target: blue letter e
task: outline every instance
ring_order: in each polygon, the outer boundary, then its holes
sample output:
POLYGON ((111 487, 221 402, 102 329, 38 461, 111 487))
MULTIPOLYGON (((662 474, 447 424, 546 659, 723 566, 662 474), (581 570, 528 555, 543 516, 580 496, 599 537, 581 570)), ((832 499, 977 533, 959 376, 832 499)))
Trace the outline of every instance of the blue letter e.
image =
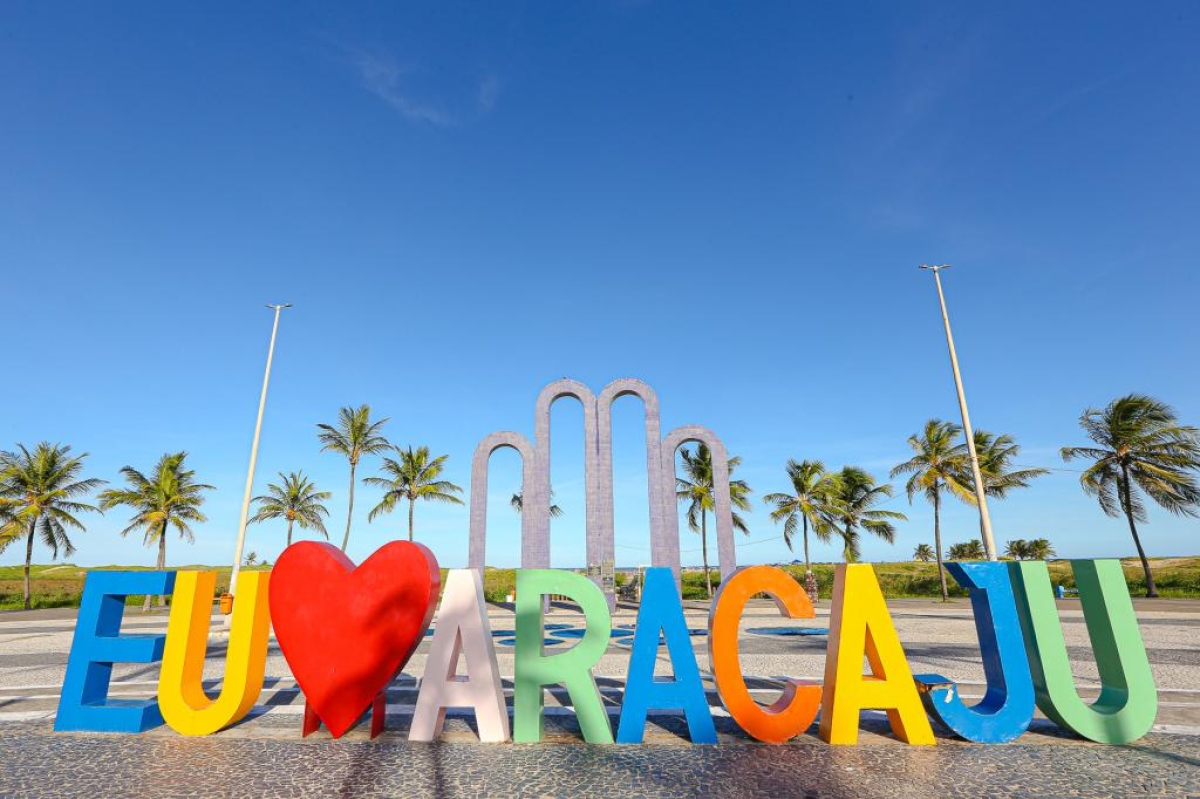
POLYGON ((169 594, 173 591, 175 572, 159 571, 133 572, 98 571, 87 574, 80 610, 55 723, 55 731, 84 731, 138 733, 162 724, 163 720, 156 700, 106 700, 113 664, 117 662, 145 663, 161 661, 166 635, 119 635, 126 595, 169 594))

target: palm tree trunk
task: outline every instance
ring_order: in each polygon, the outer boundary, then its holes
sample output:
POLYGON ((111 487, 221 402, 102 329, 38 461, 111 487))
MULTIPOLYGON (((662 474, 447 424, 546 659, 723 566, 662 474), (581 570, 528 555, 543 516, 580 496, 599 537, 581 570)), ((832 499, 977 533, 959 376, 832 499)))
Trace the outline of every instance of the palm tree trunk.
POLYGON ((349 498, 348 510, 346 528, 341 549, 344 553, 348 546, 348 541, 350 533, 354 499, 355 475, 356 463, 351 459, 350 468, 350 475, 349 498))
POLYGON ((30 524, 27 540, 27 548, 24 569, 24 610, 31 610, 31 579, 30 575, 34 538, 38 516, 35 516, 30 524))
MULTIPOLYGON (((165 568, 165 544, 167 529, 167 520, 164 520, 159 539, 159 550, 157 560, 157 569, 161 571, 165 568)), ((143 612, 148 612, 151 608, 152 595, 146 595, 143 606, 143 612)), ((159 603, 160 607, 165 606, 165 597, 159 596, 159 603)))
POLYGON ((935 550, 942 600, 944 602, 948 601, 948 591, 945 570, 943 565, 941 536, 940 533, 940 494, 935 491, 933 496, 934 516, 935 550))
POLYGON ((408 518, 408 539, 410 543, 414 540, 414 507, 415 501, 410 495, 409 499, 408 518))
POLYGON ((1157 598, 1158 594, 1149 563, 1140 540, 1132 512, 1131 491, 1127 469, 1122 469, 1123 476, 1121 488, 1123 497, 1123 505, 1129 526, 1145 575, 1147 589, 1146 598, 1157 598))
POLYGON ((290 547, 292 543, 293 539, 293 528, 294 522, 293 518, 288 520, 287 535, 287 546, 290 547))
POLYGON ((706 511, 702 509, 702 555, 706 586, 707 598, 711 599, 713 595, 707 552, 706 517, 706 511))
POLYGON ((803 540, 806 574, 811 574, 811 568, 809 552, 808 525, 807 517, 802 515, 803 529, 803 540))

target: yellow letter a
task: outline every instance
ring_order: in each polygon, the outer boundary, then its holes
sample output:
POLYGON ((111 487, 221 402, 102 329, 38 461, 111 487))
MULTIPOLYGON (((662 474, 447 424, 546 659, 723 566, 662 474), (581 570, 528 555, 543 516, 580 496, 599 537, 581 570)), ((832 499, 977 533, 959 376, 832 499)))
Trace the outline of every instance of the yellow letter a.
POLYGON ((179 571, 176 577, 158 690, 159 705, 165 722, 179 734, 195 736, 211 734, 243 718, 254 705, 262 690, 270 626, 268 599, 269 572, 244 572, 240 574, 227 651, 225 676, 219 697, 212 699, 205 693, 202 682, 216 577, 216 572, 179 571))
POLYGON ((907 743, 925 745, 935 744, 931 727, 915 686, 910 669, 872 567, 868 564, 848 564, 837 566, 830 621, 830 629, 819 725, 819 736, 828 743, 852 745, 857 742, 861 709, 885 709, 894 735, 907 743), (870 675, 861 673, 864 654, 870 665, 870 675))

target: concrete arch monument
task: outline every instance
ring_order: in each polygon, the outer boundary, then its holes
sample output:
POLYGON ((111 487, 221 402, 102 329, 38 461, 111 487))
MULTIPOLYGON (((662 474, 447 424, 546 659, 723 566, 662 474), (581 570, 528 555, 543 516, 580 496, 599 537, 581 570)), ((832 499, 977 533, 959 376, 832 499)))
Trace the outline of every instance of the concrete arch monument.
MULTIPOLYGON (((537 459, 534 447, 525 436, 514 432, 504 431, 490 434, 477 445, 472 461, 470 506, 468 567, 482 572, 486 563, 487 492, 490 457, 497 449, 508 448, 516 450, 522 458, 522 486, 534 485, 537 459)), ((523 568, 549 568, 549 552, 547 546, 544 553, 532 551, 529 545, 538 539, 532 534, 534 522, 532 514, 522 513, 522 554, 521 563, 523 568)))
POLYGON ((659 405, 656 392, 648 384, 633 378, 622 378, 610 382, 602 391, 597 400, 599 476, 600 480, 598 503, 601 509, 599 534, 606 544, 606 555, 611 560, 614 556, 615 531, 614 512, 615 507, 612 454, 612 406, 615 401, 624 396, 635 396, 642 400, 644 412, 649 520, 651 542, 651 560, 654 565, 674 565, 678 574, 678 546, 675 547, 675 557, 671 556, 669 528, 666 522, 667 515, 675 515, 674 492, 669 486, 665 492, 662 470, 659 405))
POLYGON ((523 503, 523 514, 532 516, 535 525, 530 529, 535 541, 532 546, 545 549, 545 559, 548 567, 550 550, 551 432, 551 408, 557 400, 574 397, 581 404, 584 416, 584 463, 586 556, 589 564, 603 562, 603 545, 598 536, 599 525, 598 488, 597 425, 596 398, 592 391, 583 383, 564 377, 545 386, 539 394, 535 405, 535 450, 537 461, 533 485, 526 487, 528 503, 523 503), (535 512, 529 513, 531 504, 535 512))
MULTIPOLYGON (((704 444, 710 450, 713 468, 714 515, 716 519, 719 568, 723 580, 736 570, 736 544, 733 530, 728 468, 728 455, 723 443, 710 429, 696 425, 686 425, 673 430, 664 438, 661 449, 664 480, 671 480, 671 496, 674 497, 674 456, 679 447, 690 442, 704 444)), ((667 536, 674 548, 673 556, 675 565, 680 563, 679 544, 678 513, 671 513, 667 520, 668 530, 667 536)), ((675 571, 678 583, 678 564, 675 571)))
POLYGON ((678 586, 680 575, 678 513, 675 500, 675 453, 685 442, 704 443, 712 452, 719 566, 723 578, 736 569, 726 449, 714 432, 697 424, 678 427, 660 439, 659 401, 656 392, 644 382, 630 377, 611 381, 597 396, 581 382, 565 378, 550 383, 539 393, 535 408, 535 442, 515 432, 497 432, 486 437, 476 448, 472 466, 469 567, 484 569, 486 552, 487 474, 491 453, 506 446, 517 450, 522 458, 522 568, 548 568, 550 563, 550 503, 551 406, 566 396, 580 401, 584 411, 585 527, 588 575, 604 590, 611 608, 616 603, 611 584, 606 585, 603 576, 615 563, 614 491, 612 447, 612 403, 624 396, 636 396, 643 402, 647 462, 646 466, 652 565, 671 568, 678 586))

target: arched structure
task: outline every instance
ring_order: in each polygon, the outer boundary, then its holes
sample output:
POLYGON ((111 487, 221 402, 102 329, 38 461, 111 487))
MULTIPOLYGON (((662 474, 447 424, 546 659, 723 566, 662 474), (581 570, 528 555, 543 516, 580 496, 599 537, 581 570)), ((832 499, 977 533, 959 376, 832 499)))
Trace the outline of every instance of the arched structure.
MULTIPOLYGON (((484 569, 486 550, 487 476, 490 455, 497 449, 510 446, 522 455, 522 487, 521 564, 523 568, 548 568, 550 564, 550 508, 551 406, 558 400, 568 396, 580 401, 584 412, 585 524, 586 554, 590 575, 605 588, 592 569, 615 565, 614 488, 612 446, 612 405, 619 397, 631 395, 643 400, 647 464, 647 479, 652 565, 671 567, 678 586, 680 575, 680 548, 675 486, 675 452, 683 443, 696 442, 708 445, 713 457, 715 506, 719 564, 723 578, 736 568, 726 449, 712 430, 692 425, 677 428, 661 439, 658 394, 647 384, 631 377, 610 382, 597 397, 585 384, 566 378, 549 383, 538 395, 535 411, 535 442, 515 432, 492 433, 477 446, 472 465, 469 567, 484 569)), ((612 590, 605 591, 611 608, 616 604, 612 590)))
POLYGON ((622 378, 610 382, 602 391, 597 400, 599 475, 599 490, 598 505, 601 511, 599 534, 606 544, 605 557, 609 560, 615 559, 614 484, 612 445, 612 405, 622 396, 637 396, 644 406, 646 465, 651 546, 651 562, 655 565, 667 565, 671 564, 666 514, 675 513, 674 493, 670 485, 665 485, 661 465, 660 418, 657 394, 648 384, 633 378, 622 378))
MULTIPOLYGON (((707 446, 711 453, 713 473, 714 514, 716 519, 719 567, 723 581, 736 570, 736 551, 732 520, 732 511, 729 484, 728 455, 722 441, 709 429, 696 425, 688 425, 674 429, 665 437, 661 448, 664 485, 669 480, 671 494, 674 498, 675 462, 675 453, 680 446, 690 442, 701 443, 707 446)), ((655 565, 673 565, 678 580, 680 561, 679 545, 678 512, 669 515, 669 538, 673 545, 672 563, 655 565)))
POLYGON ((594 393, 585 385, 575 380, 564 378, 548 384, 538 395, 535 410, 535 449, 537 464, 532 485, 526 484, 524 491, 523 513, 533 521, 529 529, 533 540, 528 542, 523 541, 523 550, 537 551, 548 567, 550 562, 551 422, 551 407, 557 400, 568 397, 576 398, 582 406, 584 415, 584 455, 586 555, 588 563, 599 563, 597 532, 598 528, 597 513, 596 401, 594 393))
MULTIPOLYGON (((535 482, 534 473, 537 461, 534 448, 525 436, 514 432, 505 431, 490 434, 479 443, 473 456, 471 478, 468 567, 483 571, 486 565, 486 542, 488 473, 490 457, 496 450, 507 447, 516 450, 522 458, 522 481, 523 491, 535 482)), ((522 513, 521 527, 522 553, 521 563, 523 568, 545 568, 549 566, 548 549, 545 562, 539 561, 536 553, 531 552, 529 545, 536 538, 531 534, 533 520, 528 513, 522 513)))

